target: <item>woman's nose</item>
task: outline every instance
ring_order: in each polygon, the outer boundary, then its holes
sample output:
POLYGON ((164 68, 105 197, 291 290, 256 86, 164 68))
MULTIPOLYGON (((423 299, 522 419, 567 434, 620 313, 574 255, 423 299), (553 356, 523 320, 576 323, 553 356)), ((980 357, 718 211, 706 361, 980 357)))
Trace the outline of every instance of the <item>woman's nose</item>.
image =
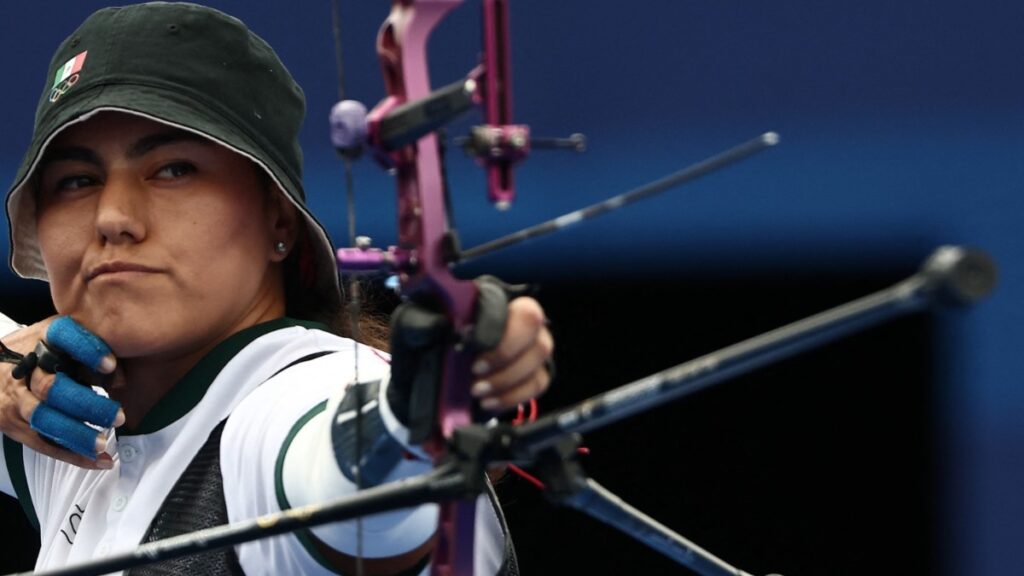
POLYGON ((132 178, 113 175, 109 175, 99 195, 96 217, 96 228, 100 242, 117 244, 138 242, 145 238, 146 228, 143 217, 145 200, 143 190, 132 178))

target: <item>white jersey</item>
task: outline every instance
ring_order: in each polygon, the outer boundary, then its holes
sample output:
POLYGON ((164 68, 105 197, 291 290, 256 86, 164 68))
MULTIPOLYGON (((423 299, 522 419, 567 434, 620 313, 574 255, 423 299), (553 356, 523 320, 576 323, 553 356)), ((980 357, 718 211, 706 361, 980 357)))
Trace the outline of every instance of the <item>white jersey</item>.
POLYGON ((12 319, 1 313, 0 314, 0 335, 5 335, 10 333, 20 328, 20 325, 12 319))
MULTIPOLYGON (((378 351, 293 320, 281 319, 249 328, 229 338, 200 361, 145 418, 133 432, 113 432, 107 448, 115 463, 111 470, 86 470, 43 456, 4 437, 0 489, 16 496, 39 527, 42 545, 35 569, 59 567, 133 549, 140 543, 169 492, 218 424, 227 419, 220 442, 220 461, 228 520, 235 522, 274 512, 311 498, 304 492, 304 485, 343 486, 348 482, 338 470, 332 452, 319 453, 306 448, 294 449, 296 437, 330 434, 325 403, 353 381, 354 354, 359 353, 359 380, 387 379, 388 360, 378 351), (287 477, 302 478, 305 468, 334 476, 304 483, 287 477), (296 361, 322 351, 339 351, 291 366, 296 361), (333 468, 313 465, 329 461, 333 468)), ((307 546, 309 539, 287 534, 235 547, 239 562, 246 574, 333 574, 307 546)), ((494 574, 502 562, 505 536, 486 496, 477 505, 476 574, 494 574)), ((403 529, 372 531, 388 518, 362 522, 370 531, 362 538, 367 556, 387 555, 411 549, 402 539, 403 529)), ((388 428, 400 441, 407 433, 392 420, 388 428)), ((414 513, 436 515, 436 505, 425 505, 414 513)), ((354 554, 355 543, 340 543, 337 548, 354 554)))

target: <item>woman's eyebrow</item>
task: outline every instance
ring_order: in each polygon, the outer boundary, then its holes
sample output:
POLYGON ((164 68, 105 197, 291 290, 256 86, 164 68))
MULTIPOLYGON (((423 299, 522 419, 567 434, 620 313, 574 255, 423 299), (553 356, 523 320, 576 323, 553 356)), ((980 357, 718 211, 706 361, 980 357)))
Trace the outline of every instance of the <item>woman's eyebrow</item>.
MULTIPOLYGON (((185 131, 174 130, 150 134, 142 137, 132 144, 126 152, 127 158, 136 159, 160 147, 185 141, 190 142, 195 142, 205 145, 213 145, 212 141, 200 135, 185 131)), ((50 163, 60 161, 78 161, 100 166, 104 165, 102 159, 93 149, 82 146, 53 146, 48 148, 39 164, 39 170, 43 170, 50 163)))
POLYGON ((68 146, 64 147, 50 147, 46 152, 40 162, 38 170, 43 171, 49 163, 60 161, 78 161, 93 164, 97 166, 103 166, 102 161, 98 154, 90 148, 78 146, 68 146))
POLYGON ((156 133, 144 136, 132 144, 127 151, 126 155, 130 159, 136 159, 160 147, 185 141, 190 142, 195 142, 211 146, 213 142, 207 138, 194 133, 181 130, 173 130, 169 131, 156 133))

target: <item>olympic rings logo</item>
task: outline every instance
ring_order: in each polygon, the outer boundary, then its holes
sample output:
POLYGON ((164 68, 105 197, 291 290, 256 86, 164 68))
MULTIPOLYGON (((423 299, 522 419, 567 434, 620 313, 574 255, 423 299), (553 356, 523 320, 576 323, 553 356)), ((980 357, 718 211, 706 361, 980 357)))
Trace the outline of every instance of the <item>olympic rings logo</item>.
POLYGON ((77 73, 70 76, 54 87, 51 92, 49 98, 49 102, 55 103, 77 83, 79 79, 79 74, 77 73))

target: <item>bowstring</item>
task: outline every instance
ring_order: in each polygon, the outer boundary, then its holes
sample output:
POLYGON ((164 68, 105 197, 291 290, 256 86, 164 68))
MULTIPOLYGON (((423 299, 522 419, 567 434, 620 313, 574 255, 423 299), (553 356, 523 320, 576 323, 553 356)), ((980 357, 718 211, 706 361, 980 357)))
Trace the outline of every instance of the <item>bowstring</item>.
MULTIPOLYGON (((356 275, 349 277, 348 304, 348 316, 351 336, 354 342, 353 379, 349 387, 355 392, 356 408, 355 418, 356 436, 356 453, 355 482, 357 490, 363 489, 361 463, 363 450, 362 419, 362 408, 365 401, 363 388, 360 384, 359 367, 359 349, 362 338, 360 329, 361 309, 361 300, 360 285, 356 275)), ((341 34, 339 0, 331 0, 332 33, 333 37, 338 85, 338 101, 345 100, 345 82, 341 34)), ((341 154, 345 184, 349 239, 349 245, 356 248, 356 226, 354 184, 352 169, 352 158, 345 154, 341 154)), ((356 518, 356 576, 363 576, 363 523, 361 516, 356 518)))

